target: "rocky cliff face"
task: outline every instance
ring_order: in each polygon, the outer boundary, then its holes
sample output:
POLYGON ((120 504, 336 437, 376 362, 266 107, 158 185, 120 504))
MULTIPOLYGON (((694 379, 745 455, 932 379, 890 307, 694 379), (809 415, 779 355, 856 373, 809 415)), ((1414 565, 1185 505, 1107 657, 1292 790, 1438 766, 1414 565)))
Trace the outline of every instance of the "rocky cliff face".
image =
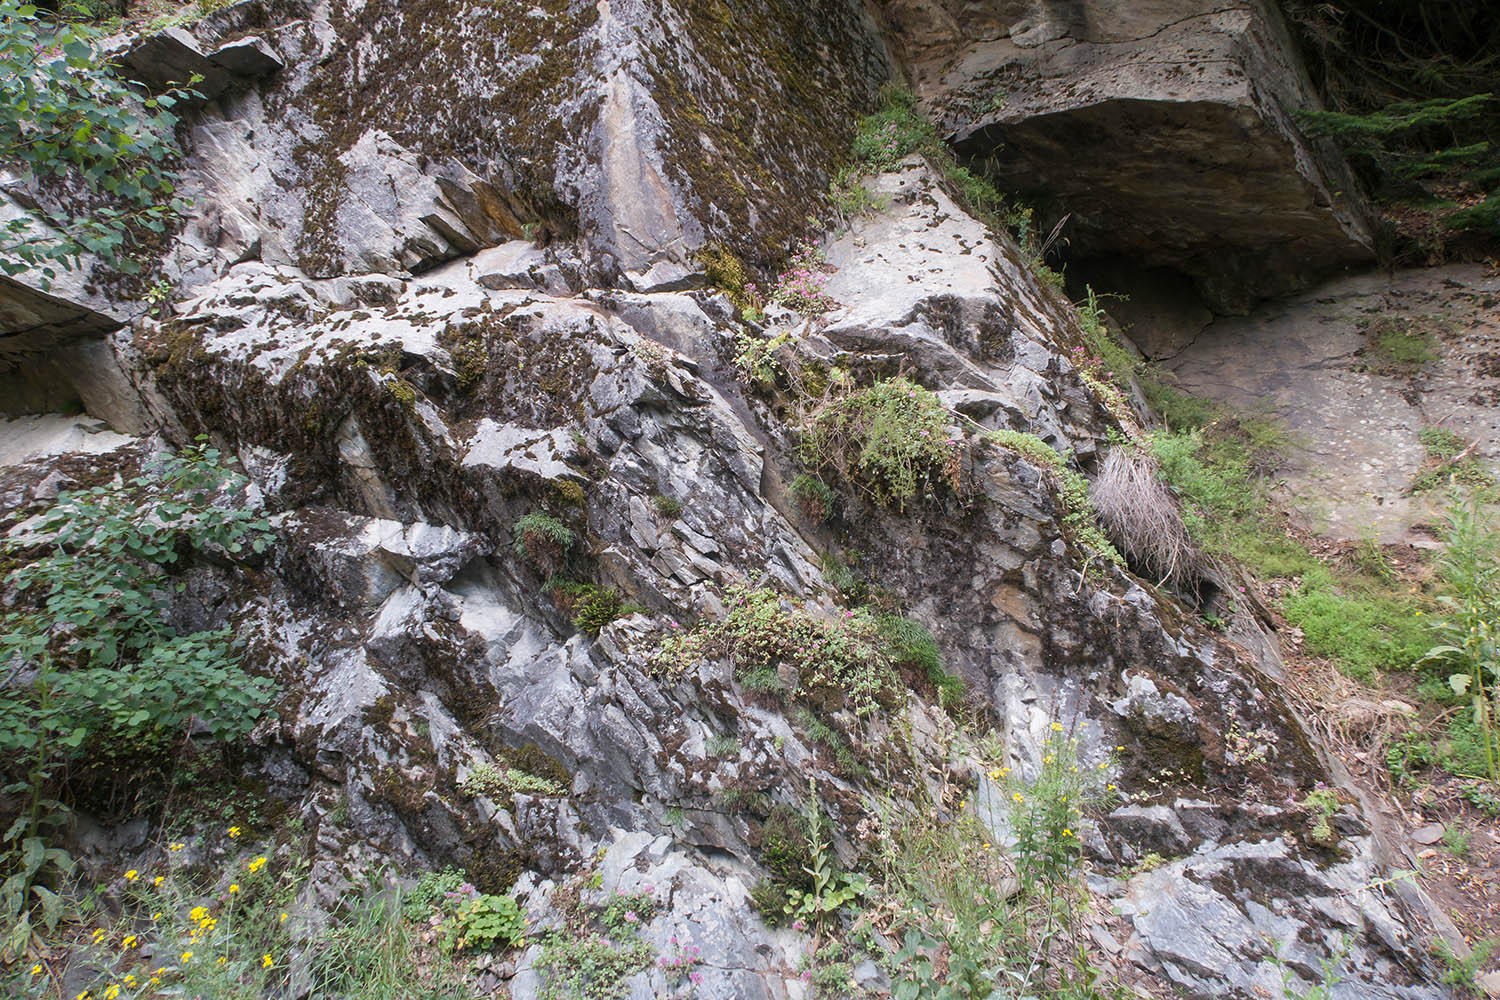
MULTIPOLYGON (((661 950, 674 935, 701 948, 704 997, 801 997, 805 936, 765 926, 747 900, 761 869, 756 838, 773 805, 796 805, 811 781, 834 819, 836 851, 853 863, 882 792, 913 808, 950 781, 1000 843, 1007 836, 1001 785, 958 749, 932 686, 915 677, 869 716, 813 702, 860 762, 851 768, 794 704, 748 690, 730 661, 708 657, 663 671, 657 651, 682 625, 724 619, 743 587, 775 589, 819 620, 852 614, 830 568, 859 551, 867 584, 930 630, 1019 773, 1036 774, 1055 723, 1078 737, 1082 762, 1106 768, 1127 801, 1081 831, 1095 870, 1097 960, 1123 978, 1197 997, 1255 997, 1284 988, 1268 939, 1300 980, 1316 982, 1325 957, 1342 962, 1338 997, 1444 997, 1423 948, 1429 914, 1419 891, 1389 876, 1387 847, 1354 800, 1336 808, 1334 847, 1308 838, 1307 791, 1339 777, 1282 692, 1275 643, 1244 610, 1226 636, 1206 631, 1169 596, 1083 548, 1050 469, 985 437, 988 429, 1034 433, 1084 472, 1121 419, 1068 359, 1083 338, 1072 305, 1037 278, 1015 244, 964 213, 917 157, 868 182, 884 208, 830 237, 827 316, 769 312, 797 364, 846 368, 857 382, 903 374, 948 406, 959 467, 950 486, 895 512, 844 486, 832 522, 812 520, 788 492, 804 457, 782 401, 750 387, 733 361, 757 326, 707 283, 693 253, 710 245, 769 262, 799 234, 896 50, 966 149, 1005 140, 998 176, 1045 179, 1078 217, 1077 249, 1182 270, 1221 306, 1290 285, 1303 256, 1333 266, 1366 252, 1359 208, 1328 193, 1338 171, 1297 140, 1280 107, 1300 97, 1289 50, 1259 7, 1143 14, 1077 4, 1101 29, 992 5, 887 4, 885 38, 861 5, 779 3, 305 3, 247 0, 197 23, 188 42, 204 54, 252 35, 284 68, 234 82, 190 119, 187 167, 198 208, 164 258, 181 296, 160 316, 138 315, 108 338, 40 346, 7 377, 47 389, 20 410, 44 410, 106 368, 122 402, 91 407, 138 438, 54 416, 13 416, 0 469, 3 525, 11 527, 68 486, 136 468, 150 451, 204 433, 240 461, 274 515, 278 544, 253 574, 195 567, 180 613, 250 637, 249 662, 279 684, 274 714, 254 733, 250 771, 308 825, 315 883, 304 904, 382 858, 412 869, 456 862, 495 892, 516 888, 540 923, 555 917, 568 871, 597 856, 603 890, 656 887, 665 903, 643 932, 661 950), (518 521, 544 511, 572 532, 566 573, 639 607, 592 634, 574 627, 554 577, 561 559, 518 546, 518 521), (560 785, 558 794, 468 795, 459 786, 480 766, 517 764, 560 785), (1154 65, 1196 44, 1189 80, 1154 65), (1224 155, 1208 179, 1184 156, 1211 146, 1224 155), (1146 166, 1173 176, 1132 190, 1146 166), (1004 101, 975 103, 1003 79, 1004 101), (1243 182, 1231 199, 1213 177, 1243 182)), ((536 945, 502 970, 512 997, 537 996, 536 945)), ((633 996, 667 989, 665 971, 638 972, 633 996)))

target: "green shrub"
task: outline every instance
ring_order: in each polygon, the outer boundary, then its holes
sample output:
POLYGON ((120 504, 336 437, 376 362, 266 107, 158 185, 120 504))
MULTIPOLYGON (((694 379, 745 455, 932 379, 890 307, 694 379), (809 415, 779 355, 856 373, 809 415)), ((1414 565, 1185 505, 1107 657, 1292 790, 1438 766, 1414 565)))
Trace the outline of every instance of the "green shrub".
POLYGON ((900 510, 925 498, 945 485, 958 492, 961 448, 957 435, 949 430, 949 416, 935 394, 900 376, 859 390, 845 383, 836 393, 813 409, 803 425, 802 452, 809 464, 834 470, 844 479, 860 488, 879 504, 900 510))
POLYGON ((961 705, 967 694, 967 688, 963 680, 946 672, 941 652, 934 637, 924 625, 912 619, 896 615, 883 615, 878 618, 878 625, 887 643, 893 663, 899 666, 910 666, 922 672, 935 688, 940 706, 950 709, 961 705))
POLYGON ((67 804, 56 799, 61 774, 84 772, 89 761, 119 776, 126 787, 145 764, 167 763, 196 728, 225 743, 250 731, 273 694, 270 679, 250 677, 240 665, 241 644, 231 629, 178 634, 168 622, 171 570, 187 553, 205 551, 230 560, 265 549, 271 538, 267 521, 248 505, 246 479, 222 469, 217 451, 202 445, 159 461, 127 483, 65 493, 33 525, 30 534, 7 541, 6 553, 21 564, 6 577, 19 599, 0 615, 0 668, 8 673, 6 696, 0 700, 0 761, 13 782, 7 793, 23 792, 24 806, 4 835, 0 912, 6 935, 0 953, 21 954, 34 932, 34 916, 49 930, 62 917, 61 878, 72 870, 71 859, 47 842, 68 820, 67 804))
POLYGON ((146 97, 112 72, 101 29, 66 19, 42 20, 35 6, 14 0, 0 0, 0 78, 29 83, 0 89, 0 161, 14 164, 41 181, 77 186, 97 202, 79 215, 33 208, 28 198, 19 217, 0 227, 0 271, 9 276, 34 271, 46 288, 58 267, 74 268, 82 254, 93 254, 123 273, 139 273, 145 256, 143 233, 161 234, 187 210, 188 204, 174 193, 178 174, 168 167, 178 154, 175 132, 179 119, 170 109, 193 92, 183 86, 146 97))
POLYGON ((489 951, 498 944, 506 948, 513 947, 525 937, 526 917, 524 909, 510 896, 479 893, 470 885, 463 885, 455 893, 455 898, 447 901, 448 915, 439 927, 437 939, 440 947, 446 952, 489 951))
POLYGON ((516 552, 540 567, 556 567, 576 541, 576 534, 559 519, 543 512, 531 512, 518 519, 514 529, 516 552))
POLYGON ((652 670, 666 676, 679 676, 702 659, 728 657, 734 660, 736 678, 742 681, 785 664, 797 674, 797 687, 789 696, 847 707, 862 717, 899 700, 900 690, 878 624, 867 610, 846 611, 833 618, 808 612, 801 603, 771 591, 733 588, 727 593, 727 614, 721 621, 701 621, 695 629, 667 637, 651 658, 652 670))
POLYGON ((818 477, 803 473, 795 477, 790 486, 791 495, 805 517, 816 523, 825 522, 834 510, 834 494, 830 487, 818 477))
POLYGON ((624 600, 613 589, 590 587, 578 596, 574 605, 573 622, 581 631, 596 637, 603 627, 616 620, 641 611, 640 607, 624 600))

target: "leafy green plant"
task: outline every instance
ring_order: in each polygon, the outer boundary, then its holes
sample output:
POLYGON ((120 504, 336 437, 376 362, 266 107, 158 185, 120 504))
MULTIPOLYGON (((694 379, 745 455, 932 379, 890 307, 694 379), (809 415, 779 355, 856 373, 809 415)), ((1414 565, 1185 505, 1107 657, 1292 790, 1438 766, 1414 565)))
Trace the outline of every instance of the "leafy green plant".
POLYGON ((0 0, 0 76, 13 82, 0 91, 0 160, 16 164, 38 181, 57 180, 80 187, 91 204, 79 211, 32 209, 0 229, 0 270, 9 277, 34 270, 46 288, 59 266, 72 270, 84 253, 93 254, 118 271, 138 273, 143 253, 139 233, 163 233, 188 208, 175 193, 176 174, 168 165, 178 152, 174 132, 179 119, 171 109, 192 93, 196 78, 150 97, 115 76, 99 30, 70 19, 43 20, 36 4, 0 0))
POLYGON ((935 394, 904 377, 897 377, 858 389, 844 379, 830 397, 816 405, 803 423, 802 452, 808 464, 834 470, 846 481, 856 485, 879 504, 901 510, 926 498, 944 485, 958 493, 961 448, 958 434, 949 430, 949 415, 935 394))
POLYGON ((790 491, 793 499, 804 516, 815 523, 825 522, 834 510, 835 495, 832 490, 821 478, 805 473, 801 473, 795 477, 790 485, 790 491))
POLYGON ((844 908, 865 894, 870 886, 865 876, 835 871, 830 843, 825 839, 826 825, 818 804, 816 785, 809 781, 809 800, 805 815, 807 846, 811 864, 804 870, 811 880, 810 889, 788 888, 784 912, 794 920, 804 922, 822 933, 844 908))
POLYGON ((690 666, 706 658, 730 657, 734 660, 737 679, 743 680, 785 664, 797 678, 797 686, 789 696, 848 707, 862 717, 899 700, 900 689, 876 621, 867 610, 845 611, 835 618, 809 612, 803 604, 769 590, 731 588, 726 595, 727 616, 719 621, 703 620, 693 630, 673 630, 649 659, 653 671, 665 676, 681 676, 690 666))
POLYGON ((559 797, 567 794, 567 789, 557 782, 530 774, 517 768, 499 769, 486 761, 473 764, 468 774, 459 783, 460 790, 471 797, 507 798, 516 793, 535 795, 546 797, 559 797))
POLYGON ((611 894, 601 906, 586 904, 582 898, 594 880, 582 875, 562 891, 561 899, 564 924, 548 933, 535 967, 542 983, 539 995, 545 1000, 615 1000, 624 996, 627 978, 650 967, 653 956, 652 948, 640 937, 639 928, 653 917, 656 904, 650 894, 611 894))
POLYGON ((1324 787, 1321 783, 1302 800, 1302 807, 1308 810, 1313 820, 1313 825, 1308 835, 1313 842, 1326 847, 1333 847, 1337 842, 1338 838, 1331 821, 1341 807, 1336 790, 1324 787))
POLYGON ((613 589, 584 585, 583 589, 576 593, 573 600, 573 622, 581 631, 596 637, 603 627, 616 620, 642 611, 640 607, 624 600, 613 589))
POLYGON ((421 874, 416 885, 403 899, 403 916, 410 921, 420 921, 430 916, 433 910, 441 906, 449 893, 456 893, 468 880, 464 872, 456 868, 447 867, 439 871, 428 871, 421 874))
POLYGON ((1455 593, 1441 597, 1448 613, 1428 626, 1440 642, 1426 651, 1423 663, 1445 663, 1455 670, 1447 677, 1454 695, 1469 700, 1472 726, 1482 741, 1484 762, 1490 780, 1500 782, 1500 559, 1500 535, 1480 512, 1475 501, 1450 508, 1446 536, 1447 548, 1439 566, 1455 593))
POLYGON ((0 703, 0 755, 13 779, 5 794, 23 793, 29 804, 7 831, 3 897, 11 947, 21 949, 32 931, 26 907, 37 902, 44 923, 55 923, 57 876, 69 870, 64 856, 45 843, 66 816, 66 807, 52 791, 67 768, 94 759, 127 769, 132 761, 161 758, 195 727, 222 741, 250 731, 271 696, 271 680, 249 676, 238 663, 240 644, 229 629, 177 634, 168 619, 172 567, 189 552, 206 551, 233 559, 248 551, 262 552, 271 539, 268 522, 247 504, 245 479, 220 467, 218 451, 202 445, 160 460, 130 482, 65 493, 22 534, 7 541, 5 550, 20 563, 5 579, 21 598, 0 616, 0 666, 9 670, 7 695, 0 703))
POLYGON ((489 951, 498 944, 508 948, 521 943, 526 935, 526 912, 512 897, 477 892, 472 885, 464 884, 451 894, 448 914, 439 928, 438 942, 445 951, 489 951))
POLYGON ((577 535, 559 519, 545 512, 533 511, 522 516, 517 522, 514 529, 516 551, 537 566, 555 567, 573 546, 577 535))

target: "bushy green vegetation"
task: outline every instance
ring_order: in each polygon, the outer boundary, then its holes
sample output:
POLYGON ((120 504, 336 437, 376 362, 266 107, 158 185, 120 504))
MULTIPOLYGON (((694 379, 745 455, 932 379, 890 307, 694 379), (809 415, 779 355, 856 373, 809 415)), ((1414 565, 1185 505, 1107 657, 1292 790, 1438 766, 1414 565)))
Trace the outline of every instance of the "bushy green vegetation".
POLYGON ((812 475, 803 473, 796 476, 790 485, 790 493, 804 516, 815 523, 821 523, 830 517, 834 508, 835 496, 831 488, 821 479, 812 475))
POLYGON ((917 109, 915 95, 903 88, 892 86, 885 89, 881 108, 861 121, 851 152, 857 164, 868 172, 877 173, 892 169, 906 156, 916 153, 927 159, 947 182, 953 195, 965 210, 989 223, 998 223, 1006 208, 1004 200, 990 183, 959 164, 933 125, 917 109))
POLYGON ((240 662, 241 645, 230 629, 180 633, 168 619, 174 569, 190 553, 205 552, 232 562, 264 549, 272 538, 266 520, 249 505, 246 479, 221 468, 218 451, 202 445, 160 460, 129 482, 63 494, 28 530, 6 542, 5 553, 19 565, 6 577, 19 599, 0 615, 0 667, 8 672, 6 696, 0 703, 0 763, 11 783, 6 792, 22 794, 21 814, 6 816, 0 910, 7 953, 23 952, 39 918, 50 931, 62 916, 64 882, 73 865, 64 853, 49 843, 69 820, 65 792, 87 786, 93 778, 148 774, 170 778, 175 759, 195 728, 225 743, 251 730, 272 694, 271 681, 247 674, 240 662))
POLYGON ((890 961, 894 997, 975 1000, 990 997, 1001 982, 1018 995, 1045 995, 1076 1000, 1102 996, 1081 945, 1084 933, 1081 826, 1086 816, 1108 806, 1112 796, 1103 768, 1080 766, 1076 741, 1055 730, 1044 746, 1042 768, 1033 781, 1023 781, 995 762, 988 788, 1004 798, 1016 844, 1009 852, 1001 851, 961 801, 958 817, 947 823, 934 810, 889 817, 877 861, 880 900, 901 916, 895 932, 904 939, 904 948, 890 961))
POLYGON ((474 995, 463 969, 448 957, 449 950, 475 951, 517 944, 525 916, 509 897, 482 897, 455 870, 424 879, 425 893, 405 895, 389 873, 373 872, 365 883, 347 886, 327 922, 309 926, 294 910, 294 902, 306 885, 307 865, 298 855, 264 843, 260 854, 239 851, 240 826, 204 836, 223 861, 204 865, 201 851, 188 863, 183 842, 172 842, 137 869, 125 871, 111 892, 116 905, 79 914, 79 922, 59 930, 47 950, 16 964, 10 975, 0 974, 7 996, 49 998, 60 996, 66 972, 70 996, 115 1000, 168 996, 223 1000, 282 995, 293 987, 293 953, 300 956, 296 981, 313 996, 356 996, 370 1000, 404 1000, 416 996, 456 1000, 474 995), (436 941, 425 940, 436 924, 436 941))
POLYGON ((640 928, 654 917, 658 905, 651 893, 611 894, 600 902, 587 901, 598 876, 580 875, 554 895, 553 903, 562 911, 562 925, 549 931, 535 966, 543 984, 539 995, 545 1000, 613 1000, 626 996, 625 983, 629 977, 650 967, 654 952, 640 934, 640 928))
POLYGON ((83 254, 92 254, 126 274, 140 271, 144 255, 142 233, 162 234, 188 207, 175 193, 176 173, 169 165, 178 153, 174 132, 179 117, 171 111, 195 81, 179 81, 184 87, 148 97, 115 76, 99 30, 66 18, 45 20, 34 4, 0 0, 0 76, 13 82, 0 90, 0 160, 16 165, 39 181, 54 180, 81 187, 95 203, 80 212, 32 210, 4 226, 0 242, 0 270, 7 275, 35 272, 45 288, 59 267, 73 269, 83 254))
POLYGON ((949 429, 950 417, 935 394, 903 376, 881 381, 867 387, 857 387, 845 376, 828 398, 811 410, 803 424, 802 453, 809 465, 834 471, 844 480, 860 488, 877 503, 903 511, 944 487, 959 491, 959 437, 949 429))
POLYGON ((1381 670, 1407 670, 1423 656, 1430 644, 1422 619, 1413 613, 1421 608, 1408 596, 1393 593, 1348 576, 1340 582, 1326 566, 1312 565, 1302 575, 1300 585, 1282 600, 1282 610, 1290 621, 1302 629, 1310 652, 1337 660, 1347 673, 1364 683, 1373 683, 1381 670))
POLYGON ((878 622, 868 610, 846 611, 836 618, 809 612, 798 602, 768 590, 734 589, 727 594, 727 614, 722 620, 701 622, 694 630, 681 630, 666 639, 651 660, 654 670, 667 676, 677 676, 704 658, 732 657, 737 678, 747 678, 786 664, 797 677, 796 688, 785 693, 791 699, 848 708, 861 717, 894 703, 901 693, 878 622))
POLYGON ((556 567, 576 542, 576 534, 558 518, 542 511, 533 511, 522 516, 517 522, 514 529, 516 551, 538 567, 556 567))
POLYGON ((459 786, 464 793, 472 797, 485 796, 497 799, 519 793, 551 797, 563 796, 568 792, 563 786, 553 780, 533 775, 517 768, 500 769, 485 761, 472 766, 468 775, 460 781, 459 786))

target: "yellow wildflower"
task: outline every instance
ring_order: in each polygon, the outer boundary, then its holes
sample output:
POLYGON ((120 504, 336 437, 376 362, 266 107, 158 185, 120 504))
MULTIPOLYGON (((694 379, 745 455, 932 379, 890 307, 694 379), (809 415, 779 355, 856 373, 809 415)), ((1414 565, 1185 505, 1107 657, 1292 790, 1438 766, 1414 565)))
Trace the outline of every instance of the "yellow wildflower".
POLYGON ((240 890, 240 886, 236 883, 232 883, 229 887, 229 893, 233 894, 237 894, 240 890))
POLYGON ((184 963, 190 961, 195 953, 190 950, 182 953, 179 960, 184 963))
POLYGON ((253 873, 257 872, 267 864, 267 859, 263 856, 257 858, 250 862, 248 869, 249 872, 253 873))
POLYGON ((104 991, 102 995, 102 1000, 116 1000, 120 992, 120 986, 117 984, 110 984, 104 991))
POLYGON ((983 850, 990 850, 993 846, 989 843, 983 843, 983 850))
POLYGON ((173 852, 181 851, 186 845, 182 842, 177 842, 169 844, 169 850, 173 852))
POLYGON ((288 914, 285 912, 281 912, 279 916, 279 922, 284 923, 288 918, 288 914))
POLYGON ((161 982, 161 978, 158 976, 152 976, 148 981, 148 985, 153 987, 159 985, 161 982))
POLYGON ((126 986, 134 986, 136 983, 136 978, 132 973, 125 976, 123 981, 126 986))
POLYGON ((139 874, 136 869, 130 869, 124 874, 125 879, 132 882, 137 880, 139 874))
POLYGON ((1073 832, 1069 828, 1065 828, 1062 832, 1064 836, 1073 836, 1073 832))
POLYGON ((39 963, 32 965, 30 972, 33 976, 41 974, 44 970, 43 966, 39 963))
POLYGON ((1051 727, 1054 731, 1061 732, 1064 727, 1060 722, 1054 722, 1051 727))
POLYGON ((221 956, 216 960, 216 964, 221 966, 227 964, 227 957, 221 956))
POLYGON ((241 832, 241 828, 237 826, 230 826, 227 831, 230 838, 236 838, 240 836, 241 832))
POLYGON ((992 769, 989 773, 990 778, 993 780, 998 780, 1001 776, 1001 772, 998 768, 996 769, 992 769))
POLYGON ((1113 784, 1107 784, 1107 790, 1112 791, 1116 790, 1116 786, 1113 784))
POLYGON ((1020 803, 1024 801, 1022 794, 1018 792, 1014 792, 1012 797, 1015 802, 1020 803))
POLYGON ((264 954, 262 960, 262 964, 264 968, 270 968, 274 963, 272 956, 269 954, 264 954))
POLYGON ((189 916, 192 921, 201 921, 210 913, 205 907, 199 906, 190 910, 189 916))
POLYGON ((153 885, 158 887, 162 884, 164 880, 164 876, 158 875, 153 880, 153 885))
POLYGON ((151 920, 154 922, 159 920, 162 915, 162 911, 157 911, 151 915, 151 920))
POLYGON ((90 1000, 91 994, 86 990, 77 995, 76 1000, 90 1000))
POLYGON ((125 937, 122 942, 122 948, 129 949, 136 946, 138 942, 138 937, 132 934, 125 937))

